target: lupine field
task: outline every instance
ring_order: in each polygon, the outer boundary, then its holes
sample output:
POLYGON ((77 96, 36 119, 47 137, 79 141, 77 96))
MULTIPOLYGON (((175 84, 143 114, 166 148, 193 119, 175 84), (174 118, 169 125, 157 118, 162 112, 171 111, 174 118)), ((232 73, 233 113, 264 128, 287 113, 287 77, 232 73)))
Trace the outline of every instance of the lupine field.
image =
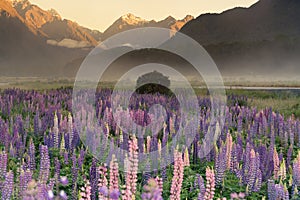
POLYGON ((138 199, 151 200, 169 199, 173 200, 186 199, 190 200, 197 199, 265 199, 276 200, 299 199, 300 173, 300 122, 294 115, 286 116, 269 107, 262 110, 247 106, 248 99, 244 96, 232 95, 228 96, 224 125, 220 131, 220 136, 209 154, 204 157, 199 157, 199 150, 202 144, 202 140, 208 130, 211 103, 209 98, 199 95, 198 99, 201 110, 199 114, 199 126, 192 130, 196 135, 191 145, 183 149, 176 149, 173 156, 174 163, 158 170, 139 172, 138 167, 140 163, 137 154, 141 152, 161 151, 162 147, 167 146, 178 128, 178 122, 180 115, 175 97, 157 94, 153 95, 135 95, 130 105, 130 116, 139 124, 145 125, 149 123, 147 115, 147 103, 153 104, 158 103, 164 105, 167 111, 167 122, 159 134, 143 139, 136 138, 134 133, 122 132, 116 124, 111 112, 110 89, 99 89, 96 96, 96 114, 99 123, 102 128, 107 146, 114 145, 120 147, 128 152, 124 161, 125 170, 121 170, 119 161, 112 154, 110 163, 106 164, 94 157, 80 139, 81 130, 74 122, 74 116, 72 112, 72 89, 68 88, 41 91, 13 89, 0 90, 0 196, 2 200, 17 199, 109 199, 114 200, 118 199, 131 200, 138 199))

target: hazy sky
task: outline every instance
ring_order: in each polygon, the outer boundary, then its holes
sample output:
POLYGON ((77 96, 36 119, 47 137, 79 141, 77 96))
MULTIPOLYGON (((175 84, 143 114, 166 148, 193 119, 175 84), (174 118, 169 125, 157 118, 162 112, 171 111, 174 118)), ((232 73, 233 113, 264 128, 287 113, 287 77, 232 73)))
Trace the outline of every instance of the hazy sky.
POLYGON ((117 19, 124 14, 130 13, 148 20, 154 19, 155 20, 160 20, 165 18, 170 15, 178 19, 184 18, 188 13, 196 17, 201 14, 210 12, 217 13, 221 12, 230 8, 241 6, 244 7, 248 7, 258 0, 150 0, 105 0, 107 1, 99 0, 31 0, 31 2, 38 5, 44 9, 48 9, 53 8, 59 12, 63 18, 70 19, 75 21, 80 24, 93 29, 97 29, 103 31, 117 19))

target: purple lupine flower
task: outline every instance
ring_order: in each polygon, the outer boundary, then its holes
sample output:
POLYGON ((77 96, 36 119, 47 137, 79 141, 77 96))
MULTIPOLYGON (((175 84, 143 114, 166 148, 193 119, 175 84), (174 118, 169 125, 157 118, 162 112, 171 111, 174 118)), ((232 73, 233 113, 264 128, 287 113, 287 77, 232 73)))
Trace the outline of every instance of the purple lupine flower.
POLYGON ((4 184, 2 188, 2 199, 8 200, 6 199, 11 199, 11 197, 13 192, 14 176, 13 172, 12 171, 8 171, 6 175, 4 184))
MULTIPOLYGON (((167 173, 166 166, 165 166, 163 167, 162 167, 161 172, 161 176, 164 182, 165 181, 167 180, 167 173)), ((164 162, 163 159, 162 162, 164 162)))
POLYGON ((93 158, 91 167, 90 168, 90 178, 91 194, 91 199, 94 200, 96 199, 97 185, 97 180, 98 180, 96 168, 97 168, 96 164, 96 160, 97 159, 93 158))
POLYGON ((204 199, 205 192, 206 190, 204 182, 204 180, 201 175, 198 174, 197 176, 198 186, 200 190, 198 196, 198 200, 200 200, 204 199))
POLYGON ((64 157, 64 161, 67 166, 69 163, 69 153, 65 150, 63 155, 64 157))
POLYGON ((68 199, 67 195, 64 190, 61 190, 59 193, 59 197, 64 200, 67 200, 68 199))
POLYGON ((216 176, 215 174, 216 180, 216 184, 219 185, 223 182, 223 179, 225 175, 225 173, 227 166, 226 161, 226 150, 225 146, 221 146, 219 153, 217 147, 215 147, 217 153, 215 161, 215 166, 216 176))
POLYGON ((244 174, 243 177, 243 183, 246 184, 247 182, 247 175, 249 171, 250 163, 250 157, 251 147, 250 143, 247 143, 245 151, 243 157, 243 170, 242 170, 244 174))
POLYGON ((48 147, 43 145, 40 145, 40 153, 41 157, 40 161, 40 165, 39 180, 40 182, 45 184, 48 180, 50 171, 50 162, 48 150, 48 147))
POLYGON ((57 148, 59 147, 59 133, 58 122, 58 118, 56 112, 55 112, 54 116, 54 120, 53 123, 54 121, 53 130, 54 136, 53 134, 54 138, 54 147, 57 148))
POLYGON ((6 176, 7 168, 7 154, 4 152, 0 152, 0 179, 4 178, 6 176))
POLYGON ((120 195, 120 191, 117 189, 115 189, 111 191, 109 195, 109 198, 112 200, 118 200, 120 195))
POLYGON ((54 186, 56 181, 55 178, 51 178, 50 177, 49 182, 46 186, 46 189, 49 190, 53 190, 54 186))
POLYGON ((286 186, 281 183, 279 184, 275 184, 275 199, 277 199, 288 200, 289 198, 289 196, 286 186))
POLYGON ((274 180, 268 180, 268 199, 271 200, 276 200, 275 184, 274 180))
POLYGON ((34 171, 36 169, 35 154, 35 147, 32 139, 31 137, 29 144, 29 152, 28 152, 30 160, 29 163, 29 167, 31 171, 34 171))
POLYGON ((145 185, 151 177, 151 168, 150 163, 151 162, 147 161, 146 160, 145 169, 143 173, 142 178, 143 185, 145 185))
POLYGON ((286 129, 288 139, 289 139, 291 145, 294 145, 294 132, 292 130, 293 122, 291 118, 291 116, 287 121, 286 127, 287 131, 286 129))
POLYGON ((257 157, 259 157, 259 155, 255 153, 256 152, 252 149, 250 153, 250 162, 249 171, 247 173, 246 183, 247 185, 248 191, 250 194, 253 190, 253 189, 256 179, 258 168, 258 162, 257 157))
POLYGON ((299 186, 300 184, 300 151, 299 151, 297 156, 295 160, 294 159, 293 168, 293 173, 292 171, 293 177, 293 184, 299 186))
POLYGON ((286 166, 290 166, 291 161, 293 152, 293 145, 291 144, 288 150, 287 155, 286 166))
POLYGON ((262 185, 262 174, 260 169, 258 169, 256 176, 256 177, 253 189, 254 192, 259 192, 262 185))
POLYGON ((238 120, 237 129, 238 133, 241 133, 242 129, 242 124, 243 116, 241 115, 238 116, 238 120))
POLYGON ((84 149, 82 147, 80 150, 80 154, 78 160, 78 168, 80 169, 81 168, 85 157, 85 153, 86 153, 84 149))
POLYGON ((230 171, 234 173, 236 172, 238 168, 238 164, 239 164, 237 160, 237 146, 234 142, 232 149, 230 163, 230 171))
POLYGON ((61 184, 64 186, 68 185, 68 178, 65 176, 61 176, 60 179, 61 184))
POLYGON ((77 159, 75 152, 73 152, 72 159, 72 166, 71 170, 72 174, 72 198, 75 199, 76 199, 77 195, 77 182, 78 174, 77 159))
POLYGON ((98 192, 100 192, 98 193, 105 197, 108 195, 108 188, 106 186, 101 186, 103 187, 100 187, 98 192))
POLYGON ((298 138, 297 145, 298 143, 298 147, 300 147, 300 121, 298 120, 297 119, 295 126, 295 134, 297 135, 296 138, 298 138))
POLYGON ((58 180, 60 177, 60 171, 61 167, 59 159, 58 159, 56 156, 54 160, 55 166, 55 178, 56 176, 58 180))
POLYGON ((73 147, 72 148, 73 134, 74 134, 73 131, 73 121, 71 113, 69 113, 68 116, 68 128, 69 142, 69 148, 72 149, 73 147))
POLYGON ((19 178, 19 183, 20 193, 22 196, 23 192, 27 189, 28 184, 32 179, 32 172, 29 170, 25 171, 25 172, 23 171, 22 170, 19 178))
POLYGON ((40 130, 40 126, 39 119, 40 121, 39 112, 37 111, 34 118, 34 131, 35 135, 39 135, 40 130))

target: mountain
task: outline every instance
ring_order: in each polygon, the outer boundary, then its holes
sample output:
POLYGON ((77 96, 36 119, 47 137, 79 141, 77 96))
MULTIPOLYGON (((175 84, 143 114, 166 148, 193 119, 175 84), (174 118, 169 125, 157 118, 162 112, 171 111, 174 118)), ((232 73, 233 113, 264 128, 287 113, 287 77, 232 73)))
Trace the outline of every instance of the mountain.
POLYGON ((149 21, 145 20, 130 13, 122 16, 118 19, 109 27, 103 32, 103 40, 104 40, 117 33, 135 28, 150 27, 155 27, 168 28, 174 31, 178 31, 184 24, 193 19, 192 15, 187 15, 184 19, 180 20, 177 20, 171 16, 169 16, 166 18, 160 21, 151 20, 149 21))
POLYGON ((56 20, 61 20, 61 18, 59 14, 54 10, 53 9, 48 11, 43 10, 37 6, 36 5, 32 5, 28 0, 15 0, 11 2, 13 6, 20 15, 27 23, 29 25, 34 28, 38 29, 42 27, 44 24, 48 22, 52 22, 56 20))
POLYGON ((300 1, 296 0, 261 0, 248 8, 235 8, 224 12, 220 14, 204 14, 191 21, 184 25, 180 31, 188 35, 205 47, 216 62, 223 74, 247 74, 284 75, 298 75, 300 71, 299 63, 300 47, 300 1))
MULTIPOLYGON (((105 39, 103 35, 100 31, 94 30, 81 26, 75 22, 67 19, 62 19, 58 12, 53 9, 49 10, 44 10, 36 5, 32 4, 27 0, 0 0, 0 68, 2 76, 58 76, 62 77, 75 75, 82 61, 89 51, 101 41, 105 39)), ((148 26, 159 26, 166 27, 173 26, 177 30, 192 17, 190 16, 178 21, 171 17, 169 17, 164 20, 158 22, 152 21, 148 22, 130 14, 122 17, 123 26, 117 21, 105 32, 105 36, 109 37, 113 34, 132 28, 141 27, 145 24, 148 26), (116 31, 111 31, 116 23, 118 27, 116 31)))
POLYGON ((31 27, 31 28, 35 34, 39 34, 50 40, 50 44, 56 45, 65 39, 67 39, 79 42, 86 42, 86 46, 94 46, 98 44, 98 40, 91 34, 91 30, 85 28, 70 20, 62 19, 58 12, 53 9, 47 10, 49 11, 44 10, 37 6, 32 4, 27 0, 12 0, 12 5, 18 13, 24 20, 27 26, 31 27))
POLYGON ((34 34, 43 36, 49 40, 47 44, 76 48, 95 46, 100 42, 115 34, 123 31, 135 28, 152 26, 153 27, 160 27, 169 28, 177 32, 185 23, 194 18, 188 14, 183 20, 177 20, 170 16, 163 20, 157 22, 153 20, 150 21, 144 20, 131 14, 124 15, 114 22, 103 34, 99 31, 90 29, 79 25, 75 22, 66 19, 62 19, 58 12, 53 9, 48 10, 44 10, 37 6, 32 4, 27 0, 11 0, 12 7, 14 8, 26 24, 34 34))
POLYGON ((0 0, 0 53, 0 68, 2 77, 3 76, 56 76, 61 75, 62 69, 68 61, 86 55, 88 52, 80 49, 72 49, 48 45, 46 42, 47 39, 44 34, 34 27, 33 24, 24 19, 18 12, 10 1, 0 0))
MULTIPOLYGON (((160 27, 167 28, 187 34, 204 46, 216 63, 223 75, 260 75, 272 77, 277 76, 300 76, 300 70, 300 21, 300 0, 261 0, 248 8, 234 8, 219 14, 202 14, 195 19, 188 15, 181 21, 169 16, 160 21, 142 19, 131 14, 124 15, 118 19, 102 33, 82 26, 70 20, 64 19, 54 10, 44 10, 26 0, 0 0, 0 69, 3 75, 20 76, 74 76, 82 61, 92 48, 102 41, 117 33, 135 28, 146 27, 160 27)), ((188 65, 183 60, 175 59, 174 55, 163 55, 159 52, 153 51, 133 52, 129 57, 123 57, 124 64, 117 61, 115 71, 122 71, 120 67, 129 66, 133 63, 142 63, 143 58, 147 58, 152 62, 159 61, 166 62, 166 64, 176 66, 176 69, 184 68, 184 72, 190 75, 188 65), (153 56, 148 57, 147 52, 152 52, 153 56)), ((179 47, 184 48, 188 51, 190 47, 179 47)), ((176 39, 176 35, 170 41, 176 39)))

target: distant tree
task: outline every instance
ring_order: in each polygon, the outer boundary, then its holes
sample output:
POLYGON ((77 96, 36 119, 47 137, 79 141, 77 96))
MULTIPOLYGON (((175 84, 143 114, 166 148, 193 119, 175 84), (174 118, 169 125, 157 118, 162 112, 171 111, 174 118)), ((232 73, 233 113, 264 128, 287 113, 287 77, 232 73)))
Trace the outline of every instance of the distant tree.
POLYGON ((163 75, 163 74, 156 71, 154 71, 143 75, 138 78, 136 86, 136 92, 139 94, 145 94, 149 93, 152 94, 157 93, 157 92, 161 94, 170 95, 171 93, 170 88, 169 90, 170 82, 169 77, 163 75))

